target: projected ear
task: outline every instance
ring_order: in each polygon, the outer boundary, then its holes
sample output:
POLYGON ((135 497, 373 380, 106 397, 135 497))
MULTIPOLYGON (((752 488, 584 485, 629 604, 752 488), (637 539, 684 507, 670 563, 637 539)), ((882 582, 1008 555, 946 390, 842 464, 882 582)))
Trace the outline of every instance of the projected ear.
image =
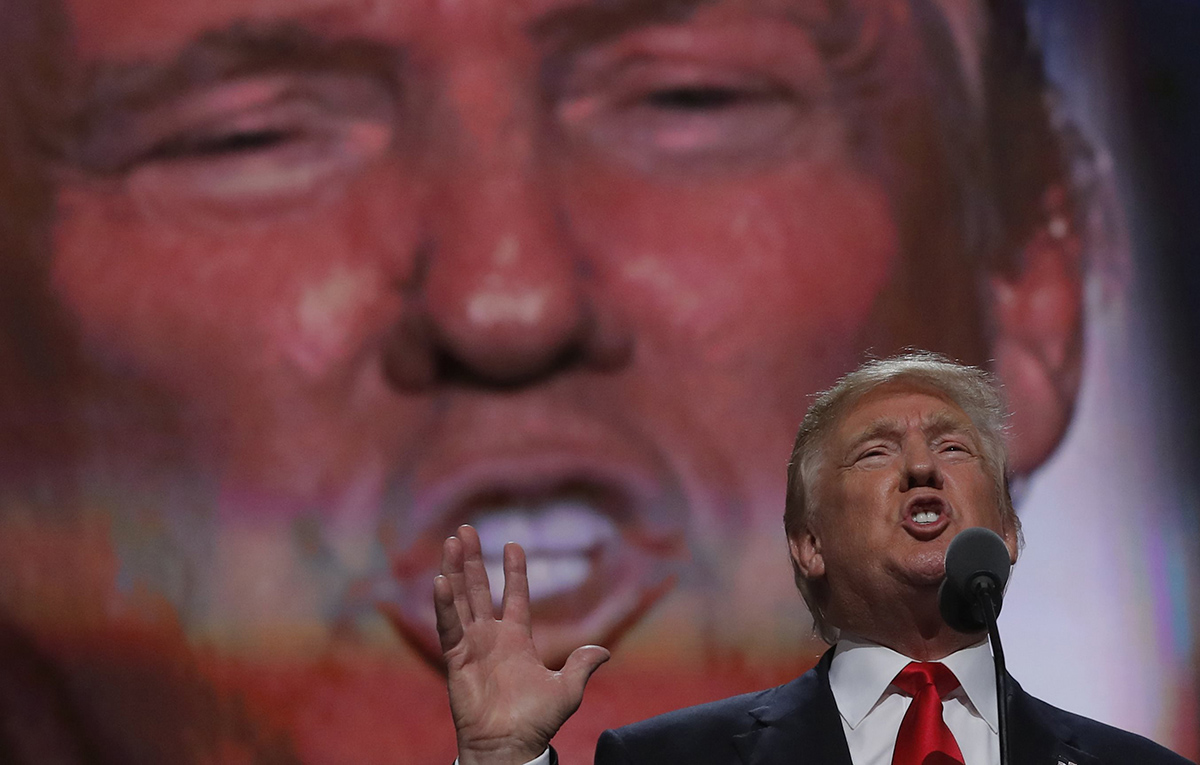
POLYGON ((1082 363, 1083 297, 1082 293, 1081 240, 1072 223, 1066 192, 1060 185, 1049 188, 1043 199, 1043 220, 1025 246, 1016 274, 992 277, 991 282, 995 334, 992 351, 996 373, 1002 381, 1012 416, 1011 466, 1017 474, 1026 474, 1041 465, 1057 446, 1068 426, 1079 388, 1082 363))

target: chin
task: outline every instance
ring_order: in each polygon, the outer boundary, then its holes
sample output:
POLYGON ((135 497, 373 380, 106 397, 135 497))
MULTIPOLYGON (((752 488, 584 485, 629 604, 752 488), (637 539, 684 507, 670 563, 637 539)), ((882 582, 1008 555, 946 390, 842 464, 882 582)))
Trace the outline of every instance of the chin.
POLYGON ((912 585, 920 587, 936 587, 940 585, 945 576, 945 549, 924 550, 911 556, 903 565, 903 576, 912 585))

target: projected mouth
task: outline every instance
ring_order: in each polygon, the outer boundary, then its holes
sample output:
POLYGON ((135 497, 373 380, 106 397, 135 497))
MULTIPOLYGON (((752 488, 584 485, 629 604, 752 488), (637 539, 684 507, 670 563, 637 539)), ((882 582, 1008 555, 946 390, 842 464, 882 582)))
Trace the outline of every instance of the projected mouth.
POLYGON ((494 601, 499 606, 504 581, 502 562, 503 548, 507 542, 515 542, 525 549, 530 598, 534 603, 578 590, 582 588, 600 564, 604 550, 618 540, 619 532, 612 520, 584 499, 567 497, 536 503, 517 503, 492 507, 475 512, 469 520, 479 534, 494 601))
POLYGON ((485 466, 483 470, 440 484, 420 498, 431 522, 420 537, 392 555, 393 594, 378 601, 403 636, 435 664, 440 664, 440 651, 432 621, 432 580, 440 565, 442 541, 464 523, 474 526, 479 534, 494 603, 500 605, 504 586, 503 551, 506 542, 516 542, 524 548, 536 640, 544 659, 553 666, 579 645, 594 642, 611 645, 672 587, 678 572, 687 561, 684 504, 675 492, 664 493, 664 483, 635 469, 552 459, 485 466))

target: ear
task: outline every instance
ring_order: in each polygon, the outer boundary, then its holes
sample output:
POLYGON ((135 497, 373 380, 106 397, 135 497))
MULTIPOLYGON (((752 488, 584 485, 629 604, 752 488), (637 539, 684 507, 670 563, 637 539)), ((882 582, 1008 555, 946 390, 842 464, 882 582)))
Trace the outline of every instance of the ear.
POLYGON ((1024 249, 1017 274, 991 278, 994 330, 993 346, 994 370, 1003 383, 1008 406, 1012 410, 1010 454, 1011 466, 1017 474, 1027 474, 1039 466, 1057 446, 1069 423, 1079 387, 1082 364, 1082 327, 1083 313, 1081 240, 1074 228, 1065 190, 1056 184, 1043 197, 1043 219, 1024 249))
POLYGON ((815 579, 823 577, 825 572, 825 566, 822 554, 820 541, 811 530, 805 530, 797 535, 789 538, 789 549, 793 560, 805 578, 810 579, 815 579))
POLYGON ((1011 565, 1015 565, 1018 559, 1020 544, 1020 531, 1019 522, 1014 515, 1011 520, 1007 521, 1003 524, 1003 540, 1008 551, 1011 565))

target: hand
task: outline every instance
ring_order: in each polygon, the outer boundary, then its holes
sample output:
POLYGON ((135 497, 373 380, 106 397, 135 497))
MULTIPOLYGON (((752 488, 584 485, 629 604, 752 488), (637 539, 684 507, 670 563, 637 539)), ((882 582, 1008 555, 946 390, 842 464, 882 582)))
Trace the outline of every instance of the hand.
POLYGON ((505 581, 500 620, 496 619, 478 535, 473 528, 464 525, 443 544, 442 573, 434 579, 434 601, 441 646, 447 667, 450 704, 457 733, 460 765, 522 765, 543 753, 557 730, 579 707, 588 678, 611 654, 597 645, 575 649, 560 672, 549 671, 538 657, 532 640, 528 583, 524 550, 514 542, 505 545, 503 559, 505 581))

